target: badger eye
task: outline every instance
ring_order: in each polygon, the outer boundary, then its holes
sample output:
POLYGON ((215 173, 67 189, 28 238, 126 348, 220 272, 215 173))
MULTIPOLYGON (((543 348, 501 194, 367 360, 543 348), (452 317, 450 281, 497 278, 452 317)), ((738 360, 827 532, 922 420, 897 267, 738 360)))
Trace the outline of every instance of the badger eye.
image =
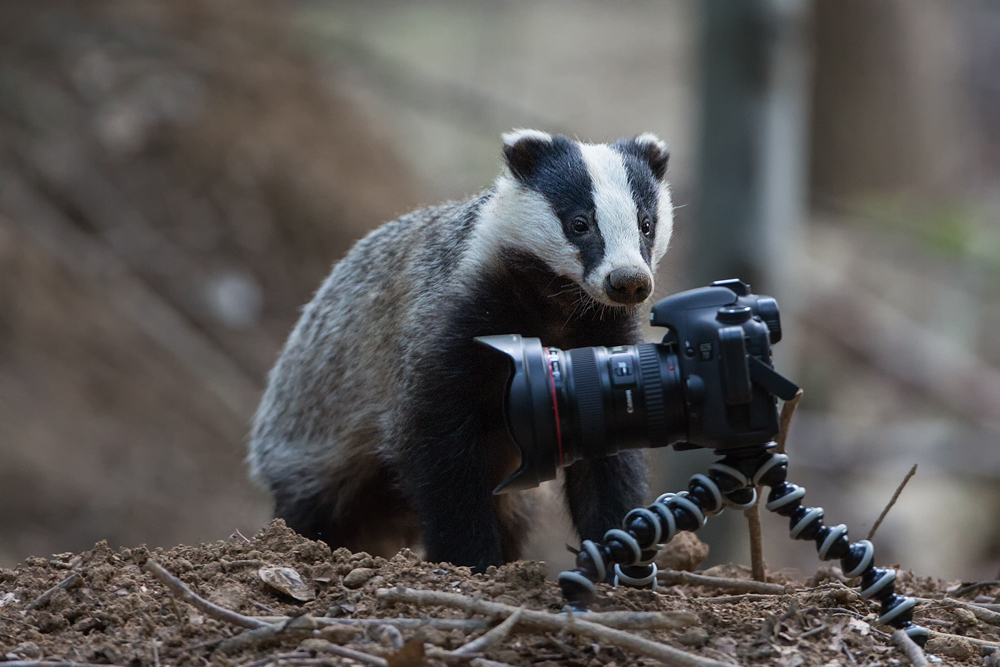
POLYGON ((581 215, 574 218, 570 226, 572 232, 577 235, 583 235, 589 231, 589 223, 586 217, 581 215))
POLYGON ((652 229, 651 221, 648 216, 642 216, 640 222, 640 226, 642 234, 648 237, 651 233, 652 229))

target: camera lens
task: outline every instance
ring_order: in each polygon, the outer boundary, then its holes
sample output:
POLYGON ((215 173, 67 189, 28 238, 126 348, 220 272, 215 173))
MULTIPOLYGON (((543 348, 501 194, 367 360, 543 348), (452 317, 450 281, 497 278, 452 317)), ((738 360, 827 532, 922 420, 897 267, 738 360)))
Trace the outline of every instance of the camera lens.
POLYGON ((684 405, 676 356, 662 346, 651 343, 631 346, 577 348, 565 352, 554 348, 546 348, 558 427, 557 442, 562 465, 567 465, 581 458, 593 458, 610 455, 622 450, 667 444, 678 429, 684 430, 684 405))
POLYGON ((542 347, 538 339, 525 339, 514 335, 483 337, 480 341, 507 354, 514 361, 505 408, 508 429, 521 449, 522 466, 497 489, 528 488, 555 476, 555 470, 583 458, 591 459, 611 455, 626 449, 662 446, 681 439, 686 433, 685 405, 678 361, 672 346, 651 344, 611 347, 593 347, 564 350, 542 347))

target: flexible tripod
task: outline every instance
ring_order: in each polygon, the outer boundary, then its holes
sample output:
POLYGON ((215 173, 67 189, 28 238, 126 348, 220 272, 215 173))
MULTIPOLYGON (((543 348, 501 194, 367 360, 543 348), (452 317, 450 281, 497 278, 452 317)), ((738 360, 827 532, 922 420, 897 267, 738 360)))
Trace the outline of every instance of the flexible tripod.
POLYGON ((604 581, 613 563, 614 582, 630 586, 655 588, 657 568, 654 562, 659 550, 679 531, 695 531, 705 524, 708 516, 716 515, 726 507, 742 510, 752 507, 757 499, 756 487, 762 485, 770 487, 765 508, 788 518, 791 539, 815 540, 820 560, 838 559, 846 578, 861 577, 860 597, 880 602, 879 622, 901 629, 922 648, 929 637, 929 630, 912 622, 915 599, 895 594, 896 570, 875 567, 873 544, 866 539, 850 544, 846 525, 824 526, 822 508, 802 506, 805 488, 786 482, 788 456, 763 449, 747 454, 731 454, 712 464, 707 473, 691 476, 687 491, 664 494, 648 507, 632 509, 624 518, 622 528, 608 530, 601 545, 587 539, 577 554, 575 569, 562 572, 557 579, 565 597, 575 609, 585 609, 596 595, 595 583, 604 581))

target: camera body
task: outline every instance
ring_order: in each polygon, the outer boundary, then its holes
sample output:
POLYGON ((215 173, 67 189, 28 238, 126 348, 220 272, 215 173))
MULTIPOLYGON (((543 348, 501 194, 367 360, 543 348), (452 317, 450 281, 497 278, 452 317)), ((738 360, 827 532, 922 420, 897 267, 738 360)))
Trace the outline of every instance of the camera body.
POLYGON ((776 398, 791 399, 799 389, 772 369, 771 346, 782 339, 778 305, 774 298, 752 294, 748 285, 733 279, 670 296, 653 305, 650 324, 668 329, 662 342, 626 346, 578 348, 566 351, 543 347, 538 339, 509 335, 480 337, 476 339, 506 355, 511 361, 504 410, 508 432, 521 450, 521 466, 498 487, 496 492, 528 488, 555 477, 557 470, 578 460, 612 455, 621 450, 672 445, 679 449, 705 447, 729 453, 764 448, 779 432, 776 398))

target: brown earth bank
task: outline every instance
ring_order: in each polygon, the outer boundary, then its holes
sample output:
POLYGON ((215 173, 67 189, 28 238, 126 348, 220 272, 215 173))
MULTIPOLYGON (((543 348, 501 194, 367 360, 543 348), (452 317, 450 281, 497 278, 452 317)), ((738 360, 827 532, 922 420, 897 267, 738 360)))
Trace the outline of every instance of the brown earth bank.
MULTIPOLYGON (((643 645, 674 647, 701 658, 729 664, 804 665, 884 665, 909 664, 882 627, 874 627, 875 608, 838 580, 836 570, 822 570, 808 582, 773 575, 771 593, 739 593, 735 583, 663 586, 656 591, 601 587, 594 612, 654 612, 653 621, 633 616, 616 624, 625 630, 601 637, 576 629, 544 628, 535 617, 514 623, 513 631, 496 643, 465 654, 454 651, 496 626, 505 614, 439 606, 436 599, 418 604, 400 601, 404 588, 466 596, 464 605, 493 602, 547 613, 543 621, 580 619, 563 613, 564 602, 544 563, 522 561, 474 575, 466 568, 423 561, 406 549, 387 561, 306 540, 277 520, 251 539, 236 533, 228 541, 170 549, 124 548, 114 552, 103 542, 83 553, 29 559, 12 569, 0 569, 0 661, 60 661, 122 665, 265 665, 274 662, 311 665, 366 664, 391 667, 456 664, 490 667, 490 661, 515 665, 592 667, 659 664, 649 653, 621 641, 622 634, 647 640, 643 645), (225 621, 220 611, 179 599, 153 572, 157 563, 200 597, 236 614, 225 621), (276 576, 273 568, 291 568, 301 577, 300 588, 289 588, 289 572, 277 589, 262 579, 276 576), (278 588, 282 586, 304 600, 298 601, 278 588), (279 625, 248 631, 262 622, 279 625), (373 624, 370 619, 396 620, 373 624)), ((998 664, 989 643, 1000 645, 1000 632, 968 610, 927 602, 918 607, 917 619, 935 632, 926 650, 949 664, 998 664)), ((996 582, 965 593, 942 581, 899 572, 900 591, 922 598, 942 599, 950 592, 983 603, 1000 592, 996 582)), ((747 579, 745 569, 726 565, 702 573, 732 579, 747 579)))

